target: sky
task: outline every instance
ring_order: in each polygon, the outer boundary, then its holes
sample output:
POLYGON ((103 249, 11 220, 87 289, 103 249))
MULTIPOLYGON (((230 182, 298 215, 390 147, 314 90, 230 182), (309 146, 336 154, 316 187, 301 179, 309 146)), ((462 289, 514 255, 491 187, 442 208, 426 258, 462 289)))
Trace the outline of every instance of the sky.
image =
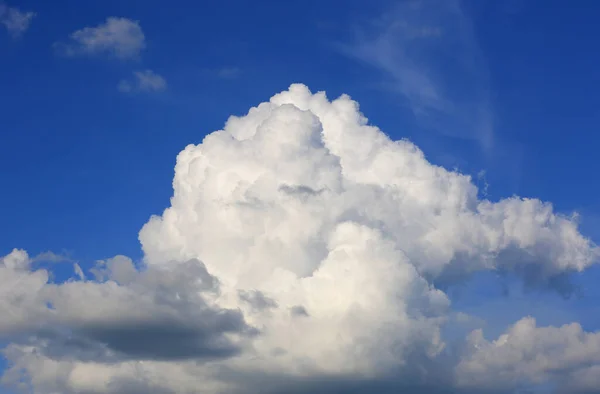
POLYGON ((242 393, 271 392, 594 393, 600 385, 599 251, 600 233, 596 156, 600 73, 596 42, 600 5, 590 0, 580 0, 576 6, 560 0, 375 0, 338 0, 293 2, 228 0, 220 2, 83 1, 0 0, 0 167, 2 227, 0 231, 0 376, 0 393, 242 393))

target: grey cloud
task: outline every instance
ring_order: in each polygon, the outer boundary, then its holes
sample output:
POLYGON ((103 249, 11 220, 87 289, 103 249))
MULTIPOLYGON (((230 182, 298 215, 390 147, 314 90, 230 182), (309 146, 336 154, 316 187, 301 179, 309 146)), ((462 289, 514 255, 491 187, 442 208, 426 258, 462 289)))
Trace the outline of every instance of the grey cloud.
MULTIPOLYGON (((130 379, 116 379, 108 384, 106 389, 107 390, 96 394, 108 394, 106 393, 115 394, 177 394, 177 392, 166 387, 161 387, 151 383, 147 382, 130 379)), ((93 394, 97 393, 89 393, 93 394)))
MULTIPOLYGON (((65 329, 44 329, 30 333, 34 335, 23 338, 22 343, 32 344, 39 348, 42 353, 54 360, 75 360, 85 362, 97 362, 112 363, 120 361, 150 360, 167 361, 191 360, 200 361, 208 361, 231 357, 239 354, 241 348, 235 343, 227 338, 225 334, 240 334, 250 337, 257 332, 246 325, 242 313, 234 310, 214 310, 206 309, 200 311, 201 321, 193 322, 155 319, 144 321, 119 321, 93 324, 69 326, 65 329)), ((19 343, 19 336, 12 336, 13 343, 19 343)))
POLYGON ((292 186, 288 185, 281 185, 279 190, 287 194, 292 196, 296 196, 302 198, 317 196, 324 192, 326 190, 322 189, 316 190, 308 186, 304 185, 296 185, 292 186))
POLYGON ((208 309, 201 312, 202 320, 199 324, 169 320, 159 321, 138 321, 127 324, 117 323, 103 325, 95 325, 77 330, 78 334, 97 343, 106 344, 107 348, 116 352, 124 359, 147 360, 217 359, 234 356, 240 352, 240 347, 228 340, 223 334, 228 333, 241 333, 248 332, 248 328, 241 313, 237 311, 213 311, 208 309))
MULTIPOLYGON (((515 246, 511 246, 495 255, 496 265, 496 272, 500 280, 505 280, 511 277, 518 277, 525 291, 546 291, 555 292, 566 299, 578 293, 579 289, 572 281, 572 274, 577 270, 571 269, 566 272, 559 272, 548 269, 552 261, 550 255, 542 252, 534 255, 515 246)), ((445 268, 436 277, 425 275, 437 288, 445 291, 457 285, 462 284, 471 279, 471 274, 480 269, 474 268, 480 264, 480 260, 459 252, 445 268)))
POLYGON ((297 305, 290 308, 290 312, 292 315, 293 316, 308 317, 309 315, 305 307, 300 305, 297 305))
POLYGON ((105 281, 110 279, 122 284, 130 283, 138 274, 138 273, 132 261, 124 256, 118 256, 106 261, 98 261, 95 267, 90 270, 91 272, 98 281, 105 281))
POLYGON ((275 308, 279 305, 272 299, 264 295, 261 291, 253 290, 249 291, 241 290, 237 292, 240 300, 245 302, 252 306, 252 308, 260 311, 275 308))
MULTIPOLYGON (((152 360, 220 359, 237 355, 241 349, 241 342, 254 336, 259 332, 247 324, 242 313, 238 310, 210 306, 203 296, 219 293, 219 283, 197 259, 163 269, 151 268, 138 272, 130 260, 120 255, 107 261, 98 262, 96 270, 97 281, 82 281, 59 284, 44 283, 43 271, 35 272, 22 271, 12 279, 34 291, 32 295, 20 302, 19 315, 5 313, 2 337, 16 343, 33 344, 52 359, 73 358, 85 361, 152 360)), ((253 301, 267 303, 267 299, 254 296, 253 301)), ((3 275, 10 282, 11 276, 3 275)))
POLYGON ((417 393, 436 394, 515 394, 514 391, 499 390, 490 388, 484 390, 460 389, 453 387, 450 381, 446 381, 444 377, 430 376, 426 379, 416 379, 402 372, 396 375, 392 373, 387 377, 369 378, 354 376, 312 376, 304 378, 284 375, 271 375, 259 373, 252 375, 237 374, 231 371, 224 371, 221 378, 227 380, 245 382, 238 389, 230 391, 235 394, 246 394, 254 391, 247 389, 252 386, 258 392, 266 394, 278 394, 282 393, 297 394, 368 394, 372 393, 385 394, 413 394, 417 393))

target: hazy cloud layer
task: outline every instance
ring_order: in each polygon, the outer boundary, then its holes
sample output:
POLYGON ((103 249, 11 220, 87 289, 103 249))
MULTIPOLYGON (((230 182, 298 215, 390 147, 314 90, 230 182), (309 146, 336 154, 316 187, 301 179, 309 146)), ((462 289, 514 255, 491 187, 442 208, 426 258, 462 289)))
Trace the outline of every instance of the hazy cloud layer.
POLYGON ((144 70, 142 71, 134 71, 132 79, 126 79, 121 81, 118 85, 118 90, 124 93, 149 92, 157 92, 164 91, 167 87, 166 80, 160 75, 151 70, 144 70))
POLYGON ((0 24, 4 26, 10 35, 16 38, 20 37, 24 32, 28 30, 32 20, 37 15, 33 12, 24 12, 14 7, 10 7, 0 1, 0 24))
POLYGON ((323 92, 314 94, 298 83, 239 117, 230 117, 224 128, 185 148, 177 157, 171 206, 148 221, 138 234, 145 254, 141 269, 121 255, 98 264, 92 271, 64 284, 48 284, 46 271, 32 271, 26 253, 17 250, 2 259, 0 313, 11 317, 0 323, 0 336, 11 344, 4 351, 12 366, 3 379, 17 386, 31 384, 35 393, 166 393, 463 392, 509 392, 524 385, 549 382, 573 390, 594 389, 600 361, 594 355, 597 333, 584 333, 576 324, 559 328, 539 328, 525 318, 497 342, 488 342, 478 330, 456 344, 442 334, 444 326, 457 319, 444 289, 480 271, 495 270, 518 276, 527 287, 563 291, 560 279, 598 262, 598 248, 579 233, 576 219, 557 214, 549 203, 516 197, 495 201, 481 200, 470 177, 432 165, 410 141, 392 141, 361 114, 357 104, 346 95, 330 101, 323 92))

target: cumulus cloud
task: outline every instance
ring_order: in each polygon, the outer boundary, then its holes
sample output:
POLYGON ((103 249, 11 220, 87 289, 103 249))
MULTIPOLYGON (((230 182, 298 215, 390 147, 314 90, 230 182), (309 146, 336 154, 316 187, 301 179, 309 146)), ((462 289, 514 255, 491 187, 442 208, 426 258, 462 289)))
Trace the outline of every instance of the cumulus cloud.
POLYGON ((538 327, 534 318, 526 317, 516 323, 494 341, 488 341, 484 339, 482 330, 473 331, 469 337, 469 348, 467 354, 457 367, 458 384, 465 386, 480 387, 496 386, 507 390, 538 383, 554 383, 560 392, 570 393, 589 390, 600 386, 600 332, 585 332, 577 322, 557 327, 538 327))
MULTIPOLYGON (((25 252, 15 251, 3 259, 7 288, 18 293, 1 297, 10 317, 1 333, 11 344, 4 352, 13 366, 3 379, 20 385, 23 370, 37 393, 151 392, 156 393, 340 392, 404 392, 493 391, 495 383, 469 384, 472 367, 480 356, 471 346, 459 355, 443 336, 443 328, 452 318, 451 303, 443 288, 467 279, 477 271, 492 270, 515 274, 527 285, 545 289, 553 288, 556 278, 585 269, 598 261, 598 248, 579 233, 576 219, 555 213, 548 202, 514 197, 497 201, 480 200, 471 177, 430 164, 420 150, 407 140, 393 141, 361 115, 358 104, 345 95, 330 101, 323 92, 314 94, 298 83, 242 116, 230 118, 223 129, 207 135, 200 144, 187 146, 177 157, 171 204, 160 216, 153 216, 139 232, 144 258, 142 269, 123 256, 101 262, 91 273, 96 279, 80 279, 59 285, 47 283, 44 271, 31 271, 25 252)), ((587 373, 570 357, 556 362, 581 374, 587 373)))
POLYGON ((71 34, 68 42, 64 43, 56 43, 55 47, 65 54, 70 56, 81 55, 97 55, 106 54, 123 60, 130 59, 137 59, 146 47, 145 36, 138 22, 126 18, 114 17, 109 17, 104 23, 94 27, 86 27, 71 34))
POLYGON ((494 142, 493 112, 491 106, 488 69, 472 28, 470 19, 462 9, 459 0, 450 0, 441 2, 428 0, 410 0, 395 2, 395 6, 370 25, 357 28, 358 33, 353 41, 339 45, 341 52, 381 71, 385 78, 383 83, 386 88, 401 94, 421 125, 448 136, 476 140, 486 150, 490 149, 494 142))
POLYGON ((151 70, 144 70, 142 71, 136 71, 133 73, 134 77, 130 80, 122 80, 118 85, 118 90, 124 93, 147 92, 157 92, 164 91, 167 87, 167 81, 160 75, 151 70))
POLYGON ((549 279, 564 272, 582 270, 596 261, 597 249, 578 232, 575 218, 554 214, 551 204, 535 199, 509 198, 496 202, 478 199, 478 191, 468 176, 430 164, 419 149, 407 140, 392 141, 359 112, 357 103, 345 95, 330 103, 324 93, 311 94, 303 85, 293 85, 289 90, 252 109, 247 116, 230 118, 223 130, 208 135, 200 145, 191 145, 179 154, 175 171, 173 205, 160 217, 153 217, 139 233, 148 263, 195 258, 215 262, 218 277, 251 286, 262 285, 271 270, 284 268, 299 277, 311 276, 329 253, 328 241, 341 225, 363 226, 374 231, 401 251, 420 274, 431 281, 456 279, 480 270, 504 270, 521 272, 525 280, 546 285, 549 279), (246 250, 246 258, 239 260, 240 250, 246 250))
POLYGON ((7 6, 6 4, 0 3, 0 22, 12 36, 16 38, 21 36, 29 27, 33 18, 37 15, 33 12, 24 12, 16 8, 7 6))
MULTIPOLYGON (((209 360, 232 357, 242 350, 244 341, 256 335, 258 330, 248 325, 240 311, 217 307, 212 300, 219 292, 219 283, 199 261, 189 261, 170 269, 152 268, 139 272, 134 266, 131 260, 122 256, 98 262, 92 271, 96 276, 95 280, 74 280, 60 284, 50 283, 47 270, 31 270, 32 259, 23 250, 15 250, 0 260, 0 278, 2 293, 0 297, 0 310, 3 317, 0 326, 0 337, 10 340, 11 344, 4 352, 10 357, 13 352, 42 360, 66 362, 121 364, 145 361, 209 360)), ((3 383, 19 385, 18 366, 5 373, 3 383)), ((46 392, 44 388, 36 388, 36 392, 46 392)))

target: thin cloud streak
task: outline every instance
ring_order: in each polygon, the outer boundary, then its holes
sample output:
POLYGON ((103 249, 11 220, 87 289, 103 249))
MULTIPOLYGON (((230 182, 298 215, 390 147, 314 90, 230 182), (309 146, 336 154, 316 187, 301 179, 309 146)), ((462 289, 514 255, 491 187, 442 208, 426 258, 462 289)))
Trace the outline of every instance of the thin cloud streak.
POLYGON ((340 52, 364 64, 377 69, 383 74, 385 88, 402 95, 421 127, 452 137, 477 141, 485 152, 489 152, 494 145, 494 119, 490 96, 488 69, 476 39, 471 22, 458 1, 435 2, 424 0, 403 2, 371 24, 369 28, 358 28, 353 41, 338 45, 340 52))

